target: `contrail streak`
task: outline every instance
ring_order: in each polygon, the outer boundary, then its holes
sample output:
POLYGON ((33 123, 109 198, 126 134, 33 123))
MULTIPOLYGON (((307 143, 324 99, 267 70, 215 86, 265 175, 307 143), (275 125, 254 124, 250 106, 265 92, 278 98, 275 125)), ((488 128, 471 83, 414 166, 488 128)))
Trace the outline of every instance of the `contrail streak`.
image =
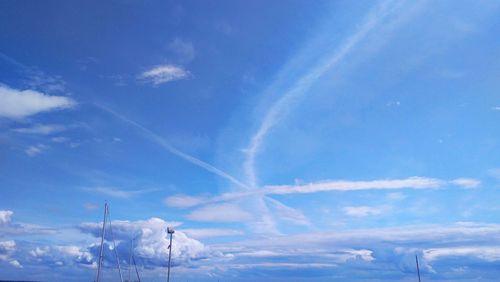
POLYGON ((171 153, 191 163, 225 179, 238 186, 247 189, 248 187, 244 184, 234 177, 210 164, 203 161, 181 151, 170 144, 165 139, 146 128, 140 124, 104 106, 94 103, 97 107, 111 114, 120 120, 134 127, 139 130, 151 141, 159 145, 166 150, 171 153))
POLYGON ((396 8, 390 5, 391 1, 383 1, 374 12, 370 13, 355 33, 346 39, 336 50, 315 66, 308 72, 299 78, 298 81, 286 90, 282 97, 275 102, 267 112, 260 126, 256 132, 252 137, 246 150, 246 159, 244 163, 244 170, 248 183, 251 188, 257 188, 257 179, 255 169, 255 158, 269 130, 277 124, 278 119, 293 100, 301 96, 323 75, 329 70, 340 63, 353 49, 362 40, 389 14, 396 8))

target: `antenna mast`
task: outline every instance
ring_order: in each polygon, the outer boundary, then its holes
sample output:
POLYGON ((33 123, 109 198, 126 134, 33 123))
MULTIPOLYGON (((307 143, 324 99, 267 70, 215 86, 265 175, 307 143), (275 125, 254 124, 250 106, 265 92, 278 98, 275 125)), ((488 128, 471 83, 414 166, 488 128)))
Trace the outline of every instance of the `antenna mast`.
POLYGON ((168 227, 167 229, 167 233, 170 234, 170 244, 168 248, 169 248, 169 252, 168 269, 167 282, 169 282, 170 276, 171 257, 172 245, 172 237, 175 232, 174 228, 172 227, 168 227))

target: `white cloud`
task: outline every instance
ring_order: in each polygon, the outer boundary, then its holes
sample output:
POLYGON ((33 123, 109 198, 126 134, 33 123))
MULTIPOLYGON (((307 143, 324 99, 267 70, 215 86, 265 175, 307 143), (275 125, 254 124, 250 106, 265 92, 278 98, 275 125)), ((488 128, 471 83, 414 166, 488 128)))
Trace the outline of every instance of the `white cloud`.
POLYGON ((458 178, 451 181, 449 182, 452 184, 466 188, 474 188, 478 187, 481 183, 479 180, 468 178, 458 178))
POLYGON ((254 217, 251 214, 243 210, 237 205, 227 203, 229 204, 212 205, 206 206, 199 209, 193 211, 187 215, 187 218, 191 220, 213 222, 240 222, 250 220, 254 217))
POLYGON ((4 85, 0 85, 0 104, 0 117, 3 117, 15 119, 19 119, 43 112, 45 112, 62 109, 74 107, 77 103, 70 98, 63 96, 52 96, 33 90, 17 90, 4 85))
POLYGON ((9 241, 0 241, 0 261, 3 261, 16 268, 22 268, 22 265, 16 260, 12 258, 12 256, 16 251, 17 246, 15 241, 11 240, 7 240, 9 241))
POLYGON ((330 191, 345 191, 368 190, 383 190, 402 189, 406 188, 413 189, 433 189, 443 187, 446 183, 445 181, 433 178, 421 177, 410 177, 405 179, 387 179, 367 181, 346 181, 340 180, 316 182, 302 185, 288 185, 266 186, 264 188, 268 194, 280 194, 303 193, 312 193, 330 191))
POLYGON ((125 190, 113 187, 110 187, 100 186, 98 187, 84 188, 84 190, 101 194, 115 198, 131 198, 131 197, 146 193, 157 191, 156 189, 152 189, 132 190, 125 190))
POLYGON ((262 263, 253 263, 239 264, 235 264, 229 265, 230 268, 234 269, 238 269, 261 268, 268 268, 287 269, 285 268, 294 269, 303 269, 326 268, 335 268, 339 265, 328 263, 295 263, 275 262, 266 262, 262 263))
POLYGON ((432 261, 440 259, 444 257, 451 257, 464 256, 471 257, 471 256, 487 261, 500 261, 500 247, 496 246, 470 246, 464 247, 458 246, 460 247, 453 247, 433 248, 424 250, 424 255, 427 260, 432 261))
POLYGON ((184 79, 190 75, 189 71, 186 70, 179 66, 171 65, 160 65, 148 70, 144 72, 140 75, 140 79, 145 81, 151 83, 156 86, 167 82, 184 79))
MULTIPOLYGON (((217 196, 201 198, 202 197, 195 198, 191 201, 186 201, 184 206, 212 203, 238 200, 238 199, 258 196, 271 195, 303 194, 324 192, 343 191, 378 190, 420 189, 435 189, 442 188, 450 184, 467 188, 480 184, 480 180, 461 178, 449 181, 433 178, 415 176, 403 179, 382 179, 366 181, 334 180, 328 180, 303 184, 293 185, 271 185, 265 186, 259 189, 254 189, 241 192, 228 192, 217 196)), ((170 201, 174 203, 183 199, 181 198, 178 199, 173 196, 166 199, 166 203, 170 201)))
POLYGON ((500 111, 500 106, 496 106, 491 108, 493 109, 491 110, 500 111))
POLYGON ((230 229, 229 229, 207 228, 209 229, 181 229, 180 231, 184 232, 186 235, 192 237, 196 239, 208 238, 217 237, 236 236, 240 236, 244 234, 244 232, 240 230, 230 229))
POLYGON ((59 136, 51 138, 51 141, 55 143, 64 143, 69 141, 70 139, 66 137, 59 136))
POLYGON ((12 130, 19 133, 32 134, 34 134, 47 135, 58 132, 66 130, 65 126, 54 124, 49 124, 45 125, 41 124, 37 124, 33 126, 28 128, 17 128, 12 130))
POLYGON ((0 241, 0 254, 6 255, 4 254, 9 254, 13 253, 16 249, 16 245, 15 241, 11 240, 7 240, 9 241, 0 241))
POLYGON ((173 207, 182 208, 186 208, 195 206, 200 204, 204 202, 204 199, 200 197, 196 197, 184 195, 176 195, 168 197, 167 197, 164 202, 169 206, 173 207))
POLYGON ((346 215, 352 216, 355 217, 363 217, 367 216, 378 215, 382 213, 383 209, 381 208, 365 206, 347 206, 349 207, 345 207, 342 209, 346 215))
POLYGON ((23 268, 23 267, 20 263, 20 262, 16 260, 13 260, 9 261, 9 264, 14 267, 17 268, 23 268))
MULTIPOLYGON (((128 257, 130 249, 129 241, 135 237, 134 255, 149 267, 164 267, 168 258, 169 246, 169 238, 166 232, 167 227, 172 226, 179 226, 180 222, 168 222, 158 218, 152 218, 147 220, 131 221, 112 221, 112 226, 115 237, 117 241, 117 249, 122 256, 128 257)), ((193 260, 220 255, 213 252, 207 247, 199 241, 189 237, 181 230, 176 230, 173 236, 172 253, 173 261, 177 264, 182 263, 188 265, 193 260)), ((79 227, 82 232, 91 234, 97 238, 100 237, 102 223, 82 223, 79 227)), ((95 245, 91 252, 95 252, 94 257, 97 253, 98 249, 95 245)), ((109 231, 106 237, 109 241, 109 231)), ((108 259, 114 259, 111 255, 108 259)))
POLYGON ((33 145, 28 147, 25 151, 25 152, 28 156, 33 157, 39 154, 48 149, 48 146, 47 146, 43 144, 36 144, 38 145, 33 145))
POLYGON ((7 224, 11 222, 11 218, 13 214, 13 212, 9 210, 0 210, 0 225, 2 225, 7 224))
POLYGON ((55 246, 46 246, 36 247, 28 252, 29 256, 36 262, 46 266, 56 266, 71 265, 75 264, 85 266, 95 267, 96 265, 95 258, 86 247, 81 247, 73 245, 57 245, 55 246))
POLYGON ((12 222, 12 218, 13 212, 9 210, 0 210, 0 237, 9 236, 23 235, 32 234, 52 234, 55 232, 53 229, 41 227, 41 226, 31 224, 17 223, 12 222))

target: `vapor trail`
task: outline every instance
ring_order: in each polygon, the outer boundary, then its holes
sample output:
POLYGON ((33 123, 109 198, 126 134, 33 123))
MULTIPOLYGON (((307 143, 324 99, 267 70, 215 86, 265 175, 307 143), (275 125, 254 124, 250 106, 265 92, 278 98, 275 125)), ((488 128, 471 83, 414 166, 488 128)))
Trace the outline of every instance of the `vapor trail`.
POLYGON ((339 64, 375 27, 379 25, 382 20, 394 10, 397 5, 390 6, 391 1, 384 1, 372 12, 367 16, 356 32, 346 39, 335 51, 331 53, 323 60, 302 76, 293 84, 284 93, 270 108, 265 115, 260 126, 256 132, 252 137, 246 151, 246 159, 244 163, 244 170, 248 183, 251 188, 257 188, 257 179, 255 171, 255 158, 264 140, 270 129, 276 125, 278 119, 283 113, 293 100, 305 94, 308 89, 323 75, 329 70, 339 64))
POLYGON ((111 114, 120 120, 134 127, 139 130, 151 141, 159 145, 166 150, 171 153, 187 161, 212 173, 223 178, 240 187, 247 189, 248 187, 234 177, 210 164, 183 152, 173 146, 160 136, 136 122, 104 106, 94 103, 94 105, 110 114, 111 114))

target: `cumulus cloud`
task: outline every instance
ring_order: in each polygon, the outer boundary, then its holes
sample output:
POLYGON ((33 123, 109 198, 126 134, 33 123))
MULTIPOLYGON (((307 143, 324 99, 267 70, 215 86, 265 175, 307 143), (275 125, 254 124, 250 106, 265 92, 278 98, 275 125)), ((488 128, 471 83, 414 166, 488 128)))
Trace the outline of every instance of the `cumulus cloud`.
POLYGON ((15 253, 16 249, 16 242, 12 240, 7 240, 9 241, 0 241, 0 262, 6 262, 10 265, 16 268, 22 268, 22 265, 15 259, 11 256, 15 253))
POLYGON ((9 210, 0 210, 0 225, 5 225, 11 222, 11 218, 13 214, 13 212, 9 210))
MULTIPOLYGON (((0 254, 4 255, 11 254, 16 250, 16 245, 15 241, 11 240, 7 240, 9 241, 0 241, 0 254)), ((2 258, 1 255, 0 258, 2 258)))
POLYGON ((42 264, 46 266, 59 266, 57 267, 68 265, 80 265, 90 267, 96 267, 96 261, 94 256, 85 247, 81 247, 73 245, 63 245, 61 246, 46 246, 36 247, 29 251, 30 258, 36 263, 42 264))
POLYGON ((43 112, 46 112, 74 107, 77 103, 69 97, 61 96, 52 96, 33 90, 22 90, 14 89, 4 85, 0 85, 0 104, 0 117, 4 117, 14 119, 18 119, 23 118, 43 112))
POLYGON ((190 76, 190 72, 179 66, 171 65, 162 65, 154 67, 142 73, 139 77, 142 80, 157 86, 164 83, 172 81, 184 79, 190 76))
POLYGON ((228 204, 212 205, 206 206, 195 210, 189 213, 187 216, 188 219, 199 221, 214 222, 240 222, 250 220, 254 217, 251 214, 241 209, 238 205, 230 203, 226 203, 228 204))
MULTIPOLYGON (((131 221, 112 221, 112 227, 115 238, 117 241, 117 249, 119 256, 128 258, 130 251, 130 240, 135 239, 134 247, 133 251, 135 256, 147 265, 151 267, 159 266, 164 267, 168 257, 169 247, 169 239, 166 232, 167 226, 179 226, 180 222, 168 222, 158 218, 152 218, 147 220, 131 221)), ((209 257, 216 256, 221 253, 216 253, 199 241, 192 238, 190 238, 184 231, 179 230, 174 233, 172 248, 172 257, 176 265, 182 264, 186 265, 193 261, 209 257)), ((83 232, 90 234, 97 238, 100 237, 102 223, 81 223, 78 228, 83 232)), ((98 245, 89 249, 91 253, 96 256, 98 252, 98 245)), ((106 256, 108 260, 113 261, 114 257, 110 254, 106 256)), ((109 242, 111 239, 108 232, 106 238, 109 242)))

